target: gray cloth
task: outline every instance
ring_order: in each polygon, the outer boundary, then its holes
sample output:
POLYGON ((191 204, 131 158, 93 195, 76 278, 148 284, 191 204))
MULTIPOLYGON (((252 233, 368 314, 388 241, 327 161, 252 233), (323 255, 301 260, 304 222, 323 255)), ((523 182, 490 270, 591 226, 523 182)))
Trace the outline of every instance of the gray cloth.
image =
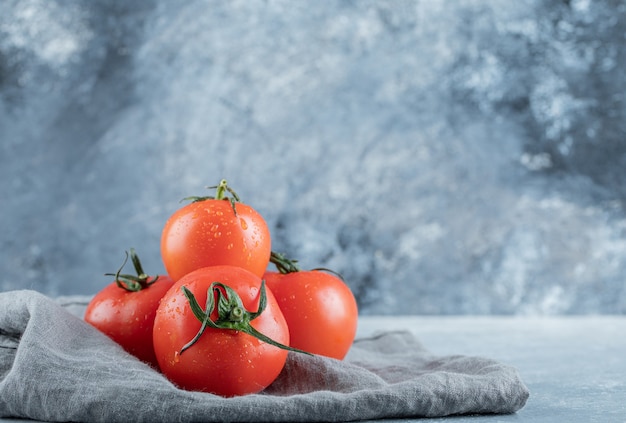
POLYGON ((211 394, 179 390, 159 373, 124 352, 119 346, 86 323, 81 318, 87 299, 83 297, 54 300, 33 291, 0 292, 0 417, 20 417, 48 421, 164 422, 177 421, 344 421, 387 418, 438 416, 471 413, 513 413, 525 405, 529 393, 515 369, 489 359, 463 356, 433 356, 408 332, 388 332, 357 340, 344 361, 289 353, 285 368, 276 381, 262 393, 232 398, 222 398, 211 394))

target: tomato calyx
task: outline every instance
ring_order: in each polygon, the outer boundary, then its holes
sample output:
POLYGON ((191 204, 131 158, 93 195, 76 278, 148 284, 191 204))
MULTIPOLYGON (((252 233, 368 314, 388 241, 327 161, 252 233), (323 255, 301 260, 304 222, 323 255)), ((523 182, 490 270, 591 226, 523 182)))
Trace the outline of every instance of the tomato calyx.
MULTIPOLYGON (((289 259, 283 254, 272 251, 270 255, 270 262, 274 264, 278 271, 282 274, 287 274, 302 271, 298 264, 298 260, 294 259, 289 259)), ((343 276, 337 272, 327 268, 320 267, 318 268, 311 269, 311 271, 324 271, 332 274, 336 276, 345 282, 343 276)))
POLYGON ((236 206, 236 202, 241 202, 240 198, 232 188, 228 186, 226 179, 222 179, 219 184, 215 186, 210 186, 206 189, 216 189, 216 193, 215 196, 192 196, 183 198, 181 201, 201 202, 207 200, 228 200, 231 204, 234 214, 237 215, 236 206))
POLYGON ((122 269, 126 264, 129 257, 129 253, 125 252, 126 256, 122 264, 116 273, 105 273, 105 276, 115 276, 115 282, 119 288, 124 289, 130 292, 136 292, 147 288, 151 285, 156 282, 159 277, 158 275, 151 280, 150 276, 144 272, 143 268, 134 248, 130 248, 130 257, 137 275, 125 274, 121 274, 122 269))
POLYGON ((291 259, 287 258, 284 254, 272 251, 270 254, 270 262, 274 264, 279 272, 282 274, 286 274, 300 271, 301 270, 297 263, 298 261, 295 259, 291 259))
POLYGON ((243 332, 271 345, 290 351, 312 355, 307 352, 281 344, 258 331, 251 325, 251 321, 260 316, 265 309, 267 304, 265 283, 263 279, 260 290, 259 306, 256 312, 246 310, 239 295, 230 287, 218 281, 213 282, 208 289, 205 310, 201 308, 194 295, 186 286, 182 286, 182 290, 189 303, 191 309, 194 315, 202 324, 195 337, 181 348, 180 355, 198 341, 203 334, 207 327, 231 330, 243 332), (217 311, 218 317, 214 322, 211 318, 212 311, 217 311), (215 298, 217 295, 217 303, 215 298))

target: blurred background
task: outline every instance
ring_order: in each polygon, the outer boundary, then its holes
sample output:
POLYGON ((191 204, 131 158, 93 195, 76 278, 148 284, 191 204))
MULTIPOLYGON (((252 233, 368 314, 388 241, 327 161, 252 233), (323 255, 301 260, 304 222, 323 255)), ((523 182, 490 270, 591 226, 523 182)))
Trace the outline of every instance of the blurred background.
POLYGON ((1 0, 0 13, 0 291, 29 288, 51 295, 93 294, 112 280, 102 274, 116 271, 130 246, 136 249, 148 273, 164 272, 159 250, 161 228, 185 196, 211 194, 205 189, 225 177, 242 199, 264 215, 271 229, 273 249, 298 259, 303 268, 328 267, 342 274, 356 295, 362 314, 626 314, 626 78, 626 5, 622 0, 597 2, 587 0, 331 1, 320 2, 250 1, 1 0))

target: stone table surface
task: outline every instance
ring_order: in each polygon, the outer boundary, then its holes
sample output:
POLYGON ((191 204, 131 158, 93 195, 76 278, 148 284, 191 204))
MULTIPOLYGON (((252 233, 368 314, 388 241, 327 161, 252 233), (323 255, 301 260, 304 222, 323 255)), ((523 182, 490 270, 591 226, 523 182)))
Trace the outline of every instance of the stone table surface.
MULTIPOLYGON (((406 329, 412 331, 431 352, 438 355, 462 354, 482 356, 495 359, 516 367, 530 391, 530 397, 525 407, 514 415, 453 416, 442 419, 415 419, 420 422, 434 421, 459 423, 534 422, 600 422, 605 423, 626 422, 626 316, 521 317, 467 316, 436 317, 414 316, 361 316, 357 336, 366 336, 380 330, 399 330, 406 329)), ((16 422, 21 420, 0 418, 1 422, 16 422)), ((402 420, 384 420, 388 422, 410 422, 414 419, 402 420)))
MULTIPOLYGON (((513 415, 447 417, 444 421, 457 423, 502 422, 626 422, 626 316, 520 317, 434 317, 413 316, 409 317, 362 317, 358 334, 362 336, 383 329, 408 329, 415 333, 428 350, 439 355, 459 354, 484 356, 495 359, 516 367, 530 391, 530 397, 525 407, 513 415)), ((442 421, 442 419, 422 419, 418 421, 442 421)))

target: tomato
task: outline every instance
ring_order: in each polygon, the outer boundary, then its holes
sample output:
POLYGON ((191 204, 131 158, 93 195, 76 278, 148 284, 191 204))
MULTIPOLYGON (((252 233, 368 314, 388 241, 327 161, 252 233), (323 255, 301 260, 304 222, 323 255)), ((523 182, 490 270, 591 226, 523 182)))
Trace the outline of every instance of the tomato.
POLYGON ((89 303, 85 311, 84 320, 101 331, 123 347, 126 351, 156 368, 157 364, 152 342, 152 330, 158 304, 165 293, 174 283, 172 279, 164 275, 152 277, 144 273, 135 251, 131 248, 131 256, 138 276, 126 275, 120 275, 121 267, 115 275, 116 280, 97 293, 89 303))
MULTIPOLYGON (((358 320, 358 309, 356 300, 350 288, 337 275, 321 270, 300 270, 292 261, 290 269, 277 265, 281 272, 267 271, 263 277, 276 299, 289 327, 290 337, 290 346, 312 353, 343 360, 355 338, 358 320)), ((284 265, 286 258, 272 252, 272 262, 282 261, 284 265)))
POLYGON ((177 280, 193 270, 213 265, 231 265, 244 268, 261 277, 267 267, 271 251, 270 233, 267 224, 261 215, 251 207, 240 202, 236 194, 227 185, 223 179, 217 187, 216 197, 191 197, 194 201, 176 211, 167 221, 163 229, 161 239, 161 255, 166 270, 170 277, 177 280), (228 193, 233 194, 231 198, 226 197, 228 193))
POLYGON ((286 322, 271 291, 266 288, 261 278, 242 268, 225 265, 201 268, 188 274, 175 283, 163 299, 157 311, 153 335, 154 347, 161 372, 171 381, 182 389, 208 392, 227 397, 242 395, 259 392, 272 383, 284 367, 288 351, 289 333, 286 322), (199 305, 207 303, 204 309, 199 305))

